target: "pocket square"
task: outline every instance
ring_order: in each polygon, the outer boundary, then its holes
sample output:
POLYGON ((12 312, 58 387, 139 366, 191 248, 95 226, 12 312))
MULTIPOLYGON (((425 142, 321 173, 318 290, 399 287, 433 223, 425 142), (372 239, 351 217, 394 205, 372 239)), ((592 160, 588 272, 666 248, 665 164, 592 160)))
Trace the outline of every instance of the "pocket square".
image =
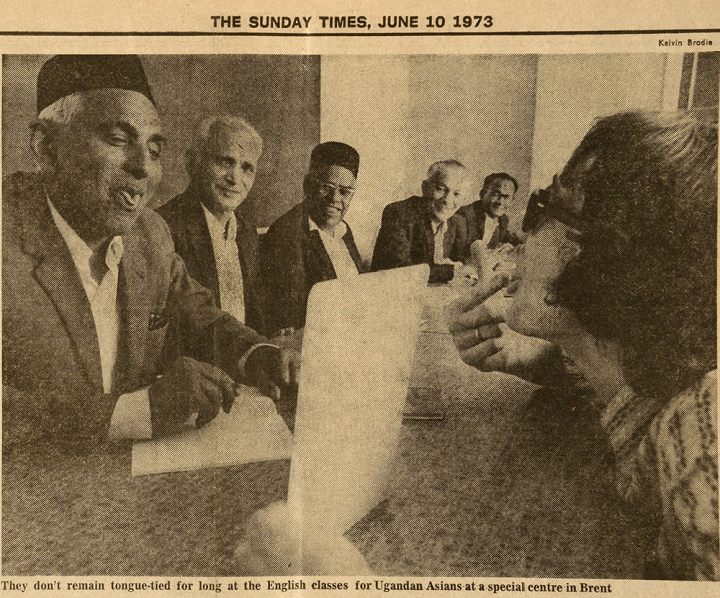
POLYGON ((168 324, 168 320, 164 310, 159 313, 151 313, 150 315, 148 329, 150 331, 158 330, 164 327, 168 324))

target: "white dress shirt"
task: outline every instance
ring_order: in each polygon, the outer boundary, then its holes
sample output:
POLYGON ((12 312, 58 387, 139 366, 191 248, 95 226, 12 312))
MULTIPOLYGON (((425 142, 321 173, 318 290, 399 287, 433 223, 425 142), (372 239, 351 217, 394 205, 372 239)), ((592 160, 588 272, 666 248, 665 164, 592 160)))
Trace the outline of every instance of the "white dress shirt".
MULTIPOLYGON (((103 388, 104 393, 111 393, 113 383, 118 346, 119 316, 117 306, 117 292, 119 264, 124 250, 121 236, 116 236, 109 242, 105 257, 105 264, 108 269, 99 283, 92 276, 90 262, 94 252, 77 234, 64 219, 48 199, 48 204, 54 221, 69 250, 89 301, 95 325, 100 354, 103 388)), ((112 439, 125 438, 142 439, 151 438, 152 432, 148 389, 144 388, 137 391, 120 396, 113 412, 108 437, 112 439)))
POLYGON ((310 231, 317 230, 325 248, 329 256, 338 279, 351 277, 359 274, 357 267, 350 254, 348 248, 343 239, 347 231, 347 226, 342 220, 335 228, 332 235, 319 228, 312 218, 308 218, 310 231))
POLYGON ((237 220, 232 213, 225 223, 219 220, 205 205, 201 203, 207 223, 213 248, 219 285, 221 309, 232 315, 241 323, 245 324, 245 310, 243 280, 236 240, 237 230, 237 220))
POLYGON ((497 228, 499 223, 498 219, 489 216, 485 214, 484 230, 483 231, 482 246, 487 247, 494 233, 497 228))

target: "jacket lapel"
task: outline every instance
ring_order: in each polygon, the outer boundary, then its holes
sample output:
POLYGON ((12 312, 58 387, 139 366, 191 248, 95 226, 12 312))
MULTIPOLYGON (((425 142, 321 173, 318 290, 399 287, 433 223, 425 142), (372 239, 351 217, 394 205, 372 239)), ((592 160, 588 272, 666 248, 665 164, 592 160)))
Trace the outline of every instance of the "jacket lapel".
POLYGON ((101 393, 103 388, 99 346, 93 317, 88 299, 66 243, 54 223, 44 198, 36 197, 34 207, 23 213, 23 250, 37 258, 38 264, 34 272, 35 278, 51 299, 74 347, 80 363, 84 369, 89 383, 101 393))
POLYGON ((125 372, 124 380, 117 376, 117 382, 123 387, 126 380, 134 377, 142 368, 145 360, 146 338, 150 317, 150 296, 146 288, 147 260, 140 246, 141 241, 135 233, 131 232, 123 238, 124 246, 124 253, 120 264, 117 299, 120 311, 120 330, 118 342, 119 347, 116 372, 125 372))
POLYGON ((202 272, 200 283, 213 291, 214 297, 218 298, 219 307, 219 284, 212 243, 203 209, 199 201, 190 199, 187 206, 187 218, 184 219, 190 251, 195 262, 199 266, 192 271, 202 272))
POLYGON ((452 251, 455 241, 457 229, 456 228, 456 220, 455 216, 451 216, 446 223, 447 228, 444 239, 443 252, 444 250, 443 257, 451 257, 452 251))
POLYGON ((246 257, 251 254, 250 240, 244 232, 245 228, 245 221, 239 216, 235 215, 237 227, 236 243, 238 248, 238 255, 242 273, 247 307, 247 302, 248 290, 245 282, 249 280, 248 266, 246 257))
POLYGON ((480 239, 484 239, 485 216, 485 212, 482 206, 482 202, 476 202, 473 211, 475 215, 476 223, 476 229, 479 236, 477 237, 480 239))
POLYGON ((331 260, 326 250, 317 230, 308 231, 305 241, 305 260, 306 266, 311 274, 308 278, 311 285, 322 280, 330 280, 336 278, 336 273, 331 260))
POLYGON ((423 234, 425 241, 424 255, 429 256, 430 260, 429 263, 434 263, 434 236, 433 232, 431 210, 429 201, 424 198, 421 198, 422 204, 422 210, 421 223, 422 221, 423 234))

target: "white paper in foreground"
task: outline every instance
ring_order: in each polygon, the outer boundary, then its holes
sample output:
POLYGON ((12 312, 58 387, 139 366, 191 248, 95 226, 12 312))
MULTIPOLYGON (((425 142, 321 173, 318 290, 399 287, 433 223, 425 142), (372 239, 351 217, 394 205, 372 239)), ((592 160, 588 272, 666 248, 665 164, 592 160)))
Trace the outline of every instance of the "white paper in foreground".
POLYGON ((304 533, 311 531, 334 535, 342 534, 377 504, 385 487, 400 429, 414 349, 420 321, 421 296, 425 290, 429 273, 427 264, 320 283, 314 286, 309 299, 308 314, 303 341, 303 359, 295 424, 295 444, 292 460, 288 504, 294 519, 302 522, 304 533))
POLYGON ((221 411, 215 419, 200 430, 192 429, 182 433, 153 440, 134 443, 132 454, 132 476, 179 471, 184 471, 262 461, 289 458, 292 450, 292 436, 282 417, 277 413, 275 405, 271 399, 262 395, 255 389, 243 386, 229 414, 221 411))

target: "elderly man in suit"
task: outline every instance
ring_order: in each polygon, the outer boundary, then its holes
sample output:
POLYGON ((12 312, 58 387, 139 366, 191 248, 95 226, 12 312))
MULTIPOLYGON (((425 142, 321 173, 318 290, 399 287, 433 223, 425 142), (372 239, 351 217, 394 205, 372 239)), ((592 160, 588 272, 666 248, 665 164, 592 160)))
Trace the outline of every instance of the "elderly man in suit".
POLYGON ((230 115, 215 115, 201 119, 196 128, 191 148, 186 152, 186 168, 190 178, 188 189, 157 210, 170 227, 176 251, 183 259, 190 275, 204 286, 213 291, 216 306, 231 314, 240 321, 260 332, 264 331, 264 304, 258 264, 258 235, 255 225, 239 213, 238 208, 246 198, 253 185, 262 148, 262 139, 253 127, 242 118, 230 115))
POLYGON ((457 215, 462 217, 466 220, 468 235, 466 247, 463 251, 463 260, 470 255, 470 245, 477 240, 481 240, 483 246, 489 249, 494 249, 503 244, 517 245, 521 243, 520 239, 509 230, 509 219, 506 212, 513 200, 518 187, 517 181, 510 175, 504 172, 490 174, 485 179, 480 195, 480 200, 459 209, 457 215))
POLYGON ((5 453, 53 442, 68 449, 83 451, 106 438, 144 438, 174 430, 196 413, 198 427, 214 418, 221 407, 228 411, 234 400, 234 379, 252 383, 266 377, 288 383, 297 365, 294 355, 267 344, 266 339, 215 307, 211 293, 191 279, 180 256, 176 255, 166 223, 146 207, 162 177, 161 156, 165 143, 154 99, 138 56, 56 56, 45 63, 38 76, 38 118, 33 124, 31 146, 40 168, 39 173, 15 173, 3 182, 3 303, 3 449, 5 453), (171 348, 166 341, 166 331, 172 327, 178 331, 171 348))
POLYGON ((389 204, 383 211, 382 222, 373 253, 372 267, 374 271, 426 263, 430 265, 430 282, 447 282, 454 277, 454 264, 460 260, 462 251, 467 245, 466 221, 454 215, 463 202, 467 192, 468 174, 464 165, 453 159, 432 164, 422 185, 422 197, 414 196, 402 201, 389 204))
POLYGON ((315 147, 311 154, 309 171, 304 180, 304 201, 279 218, 269 229, 263 240, 261 266, 266 286, 268 329, 270 333, 289 328, 300 328, 304 326, 308 296, 313 285, 321 281, 357 275, 363 271, 363 265, 350 228, 344 219, 355 192, 360 157, 352 146, 337 142, 326 142, 315 147))

